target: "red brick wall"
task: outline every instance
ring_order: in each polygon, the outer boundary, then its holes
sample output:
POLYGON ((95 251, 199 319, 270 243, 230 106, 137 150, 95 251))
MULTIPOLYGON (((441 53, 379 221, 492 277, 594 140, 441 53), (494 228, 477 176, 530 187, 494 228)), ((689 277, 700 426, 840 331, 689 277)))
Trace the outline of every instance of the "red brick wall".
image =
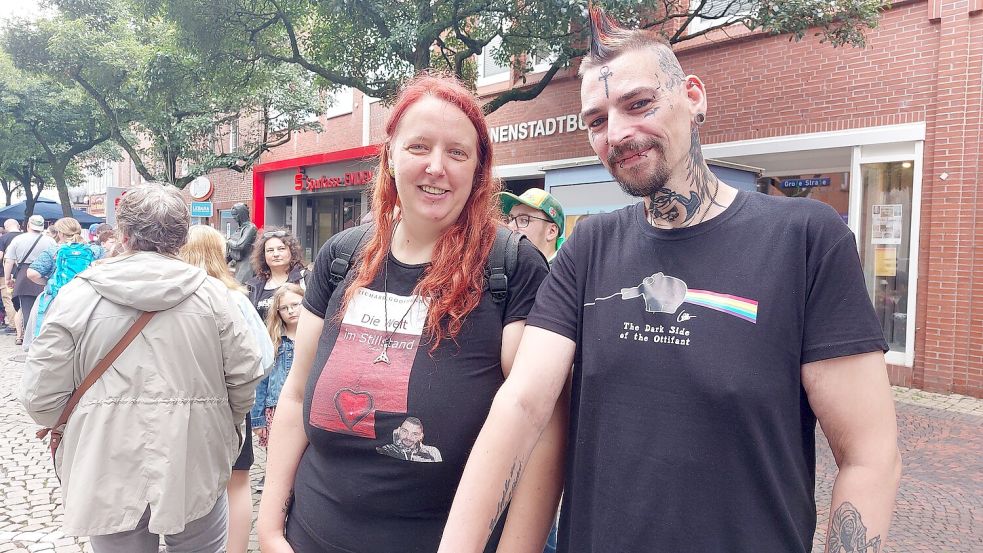
POLYGON ((708 121, 701 131, 702 140, 707 144, 749 139, 923 121, 935 95, 934 71, 938 56, 938 28, 927 19, 925 3, 913 3, 884 13, 878 28, 868 33, 868 46, 864 49, 848 47, 832 48, 811 35, 798 42, 789 42, 786 36, 775 37, 759 34, 721 45, 704 45, 680 50, 678 56, 685 71, 701 76, 707 88, 709 100, 708 121))
POLYGON ((939 45, 934 102, 927 111, 927 134, 923 192, 918 295, 919 327, 913 385, 928 390, 960 393, 983 397, 983 276, 983 235, 977 226, 983 210, 983 185, 981 181, 980 155, 983 150, 983 90, 983 17, 978 13, 970 15, 967 2, 941 2, 938 22, 932 23, 937 35, 932 39, 939 45), (941 180, 942 173, 948 173, 948 179, 941 180))

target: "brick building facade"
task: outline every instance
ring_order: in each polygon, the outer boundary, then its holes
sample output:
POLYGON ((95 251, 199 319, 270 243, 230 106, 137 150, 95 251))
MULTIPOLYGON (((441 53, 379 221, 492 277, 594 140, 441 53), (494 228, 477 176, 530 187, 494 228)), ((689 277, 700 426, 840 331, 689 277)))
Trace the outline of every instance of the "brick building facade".
MULTIPOLYGON (((983 0, 953 1, 900 1, 883 13, 879 28, 869 31, 866 49, 830 47, 809 36, 798 43, 779 36, 729 30, 677 45, 677 54, 685 71, 702 77, 709 94, 708 120, 701 133, 707 158, 716 160, 715 173, 742 188, 810 195, 833 206, 856 233, 871 296, 893 349, 887 356, 892 383, 929 390, 983 396, 983 277, 983 234, 974 225, 983 212, 979 165, 983 136, 983 0)), ((367 206, 364 182, 374 168, 370 157, 383 137, 385 106, 354 92, 332 118, 322 120, 325 132, 300 134, 267 155, 251 174, 213 172, 215 215, 209 222, 219 224, 219 212, 242 200, 250 204, 258 224, 291 226, 301 237, 310 256, 331 234, 355 222, 367 206)), ((625 205, 629 202, 593 156, 579 118, 579 83, 572 69, 562 73, 533 101, 507 104, 488 117, 495 145, 496 172, 511 190, 520 191, 531 186, 546 187, 563 201, 571 228, 579 217, 625 205)), ((479 93, 490 97, 509 82, 481 86, 479 93)))

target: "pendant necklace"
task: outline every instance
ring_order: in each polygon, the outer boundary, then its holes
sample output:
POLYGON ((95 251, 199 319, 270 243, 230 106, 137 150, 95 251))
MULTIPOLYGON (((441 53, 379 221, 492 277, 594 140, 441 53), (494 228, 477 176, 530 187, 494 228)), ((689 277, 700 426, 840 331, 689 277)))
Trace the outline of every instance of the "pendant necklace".
MULTIPOLYGON (((407 310, 399 320, 384 338, 382 342, 382 352, 373 360, 373 364, 383 363, 389 366, 390 362, 387 352, 393 337, 397 330, 402 327, 403 323, 415 305, 419 296, 415 295, 407 310)), ((388 275, 389 257, 391 254, 391 250, 387 254, 384 266, 384 332, 389 320, 388 315, 388 275)), ((395 236, 396 227, 398 227, 398 220, 393 230, 393 240, 395 236)))

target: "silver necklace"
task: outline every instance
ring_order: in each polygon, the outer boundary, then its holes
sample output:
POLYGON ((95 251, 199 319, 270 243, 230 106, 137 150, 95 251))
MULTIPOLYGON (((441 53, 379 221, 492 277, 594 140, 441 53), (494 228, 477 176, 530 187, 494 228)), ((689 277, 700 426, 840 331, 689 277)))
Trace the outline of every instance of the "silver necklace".
MULTIPOLYGON (((402 327, 403 323, 410 312, 413 308, 419 296, 415 295, 413 300, 406 311, 397 323, 384 338, 382 342, 382 352, 373 360, 373 364, 384 363, 388 365, 391 364, 387 353, 388 349, 392 342, 392 338, 398 329, 402 327)), ((391 250, 387 254, 384 266, 384 332, 389 320, 388 315, 388 275, 389 257, 391 254, 391 250)), ((399 222, 394 225, 392 241, 395 236, 395 232, 399 222)))

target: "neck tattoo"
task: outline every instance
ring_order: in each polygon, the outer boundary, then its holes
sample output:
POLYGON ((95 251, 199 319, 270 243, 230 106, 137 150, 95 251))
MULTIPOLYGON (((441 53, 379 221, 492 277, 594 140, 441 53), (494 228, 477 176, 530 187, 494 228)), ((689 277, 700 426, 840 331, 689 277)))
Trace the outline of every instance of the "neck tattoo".
POLYGON ((682 227, 689 226, 703 222, 714 205, 724 207, 716 201, 719 190, 719 181, 707 167, 702 153, 697 126, 692 124, 690 152, 686 162, 686 182, 689 188, 689 196, 680 194, 665 186, 649 196, 650 201, 647 211, 649 223, 659 227, 659 223, 673 223, 685 212, 682 227))
MULTIPOLYGON (((392 325, 392 329, 385 336, 382 342, 382 352, 373 360, 373 364, 383 363, 387 365, 391 364, 387 353, 389 347, 392 343, 392 339, 397 330, 401 328, 406 318, 415 305, 420 296, 416 295, 403 315, 396 324, 392 325)), ((387 254, 384 266, 384 316, 383 331, 385 334, 386 325, 389 325, 388 310, 388 276, 389 254, 387 254)), ((399 223, 394 224, 393 235, 394 240, 396 228, 399 223)))

